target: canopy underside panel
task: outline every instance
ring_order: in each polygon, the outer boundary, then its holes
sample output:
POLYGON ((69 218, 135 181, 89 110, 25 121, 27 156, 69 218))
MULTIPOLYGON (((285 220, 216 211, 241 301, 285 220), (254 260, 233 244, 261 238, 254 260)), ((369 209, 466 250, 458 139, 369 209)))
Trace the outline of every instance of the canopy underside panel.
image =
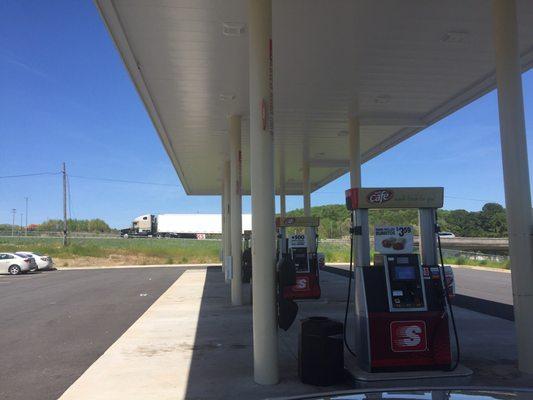
MULTIPOLYGON (((277 170, 282 163, 285 167, 286 194, 302 194, 302 164, 308 158, 311 168, 311 185, 314 191, 345 173, 348 165, 347 116, 358 115, 361 126, 361 149, 365 162, 495 88, 491 2, 486 0, 455 0, 436 2, 421 0, 273 0, 274 126, 277 170)), ((243 194, 249 194, 249 138, 247 0, 95 0, 180 178, 187 194, 213 195, 222 193, 221 168, 228 155, 227 115, 242 114, 243 194)), ((533 1, 518 0, 520 46, 523 70, 529 69, 533 63, 533 23, 533 1)), ((276 171, 276 185, 279 190, 279 171, 276 171)))

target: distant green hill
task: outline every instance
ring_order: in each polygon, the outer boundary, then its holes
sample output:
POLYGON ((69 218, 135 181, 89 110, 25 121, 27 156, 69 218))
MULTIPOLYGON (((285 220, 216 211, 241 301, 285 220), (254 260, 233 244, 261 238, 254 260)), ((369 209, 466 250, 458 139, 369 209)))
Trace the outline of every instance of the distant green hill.
MULTIPOLYGON (((507 237, 507 227, 505 209, 497 203, 486 203, 481 211, 471 212, 464 210, 438 210, 439 223, 442 231, 448 231, 453 233, 457 236, 468 237, 507 237)), ((347 235, 350 224, 350 215, 344 205, 335 204, 312 207, 311 214, 320 218, 319 236, 323 238, 340 238, 347 235)), ((416 227, 418 223, 418 213, 416 209, 389 210, 385 209, 382 210, 371 210, 369 214, 370 229, 372 233, 375 225, 412 225, 416 227)), ((288 216, 303 216, 303 209, 296 209, 287 213, 288 216)))

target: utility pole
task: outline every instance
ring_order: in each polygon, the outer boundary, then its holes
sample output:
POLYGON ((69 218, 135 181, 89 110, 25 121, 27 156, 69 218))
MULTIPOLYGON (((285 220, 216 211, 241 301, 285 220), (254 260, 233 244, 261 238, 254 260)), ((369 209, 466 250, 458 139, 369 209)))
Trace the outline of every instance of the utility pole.
POLYGON ((28 197, 25 197, 26 212, 25 217, 25 236, 27 236, 28 230, 28 197))
POLYGON ((64 161, 62 165, 63 185, 63 246, 67 246, 68 243, 67 238, 68 233, 67 224, 67 189, 66 170, 66 166, 64 161))
POLYGON ((22 229, 23 215, 25 214, 21 213, 20 216, 20 226, 19 235, 22 236, 22 229))
POLYGON ((12 219, 12 235, 11 235, 13 238, 14 234, 15 219, 16 213, 16 209, 12 209, 13 218, 12 219))

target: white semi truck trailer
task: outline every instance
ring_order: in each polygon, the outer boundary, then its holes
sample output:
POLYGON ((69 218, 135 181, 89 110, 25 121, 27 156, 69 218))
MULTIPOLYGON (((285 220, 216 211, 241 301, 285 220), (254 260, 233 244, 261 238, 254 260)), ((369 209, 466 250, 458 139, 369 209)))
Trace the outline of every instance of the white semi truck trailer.
MULTIPOLYGON (((131 228, 121 229, 121 236, 126 238, 131 237, 166 237, 202 239, 208 234, 222 234, 221 214, 159 214, 161 215, 146 214, 138 217, 133 220, 131 228)), ((251 230, 251 214, 242 214, 242 231, 251 230)))

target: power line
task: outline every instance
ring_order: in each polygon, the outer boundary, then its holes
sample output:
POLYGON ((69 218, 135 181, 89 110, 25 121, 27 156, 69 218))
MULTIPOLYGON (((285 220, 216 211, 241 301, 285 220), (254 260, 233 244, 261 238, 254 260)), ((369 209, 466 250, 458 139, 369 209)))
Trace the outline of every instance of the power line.
POLYGON ((75 178, 81 179, 101 181, 110 182, 120 183, 135 184, 150 185, 157 186, 161 186, 172 187, 176 188, 179 186, 175 184, 163 183, 162 183, 142 181, 138 181, 118 179, 106 178, 94 177, 75 175, 69 175, 70 177, 75 178))
POLYGON ((37 176, 48 175, 57 175, 62 174, 59 172, 44 172, 40 173, 22 174, 19 175, 1 176, 0 175, 0 179, 16 178, 25 177, 37 176))

